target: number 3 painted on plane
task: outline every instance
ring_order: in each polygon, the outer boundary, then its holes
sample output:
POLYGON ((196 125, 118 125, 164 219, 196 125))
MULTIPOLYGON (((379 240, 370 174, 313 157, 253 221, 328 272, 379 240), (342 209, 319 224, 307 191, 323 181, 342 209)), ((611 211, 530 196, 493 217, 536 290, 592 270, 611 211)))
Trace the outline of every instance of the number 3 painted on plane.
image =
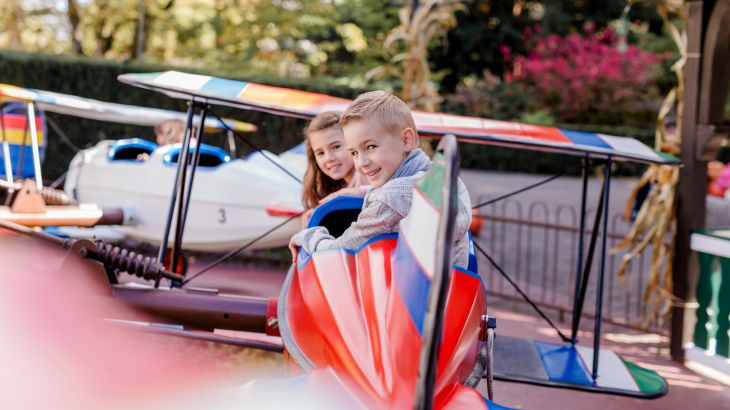
POLYGON ((226 221, 226 213, 224 208, 219 208, 219 214, 218 221, 220 224, 224 224, 226 221))

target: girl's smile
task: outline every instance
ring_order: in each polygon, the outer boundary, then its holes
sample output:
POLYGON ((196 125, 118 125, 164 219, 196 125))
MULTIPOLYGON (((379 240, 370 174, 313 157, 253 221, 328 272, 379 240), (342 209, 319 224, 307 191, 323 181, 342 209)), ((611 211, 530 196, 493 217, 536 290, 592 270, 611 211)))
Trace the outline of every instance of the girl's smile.
POLYGON ((328 176, 334 180, 345 180, 348 184, 352 177, 354 164, 352 157, 348 152, 345 146, 344 136, 341 129, 337 128, 328 128, 323 130, 312 132, 309 137, 309 142, 319 168, 328 176))

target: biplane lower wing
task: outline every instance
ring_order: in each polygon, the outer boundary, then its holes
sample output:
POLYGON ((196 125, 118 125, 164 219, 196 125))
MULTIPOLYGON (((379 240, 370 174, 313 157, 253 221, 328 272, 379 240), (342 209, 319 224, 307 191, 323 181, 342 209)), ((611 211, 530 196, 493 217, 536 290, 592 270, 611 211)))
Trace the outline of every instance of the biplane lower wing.
POLYGON ((593 349, 584 346, 524 339, 501 335, 495 341, 495 379, 521 382, 533 384, 645 398, 656 398, 665 395, 669 389, 665 379, 655 372, 628 361, 609 349, 600 349, 601 368, 599 376, 595 381, 591 378, 593 349))
MULTIPOLYGON (((656 151, 635 139, 588 132, 571 131, 550 127, 448 114, 413 111, 413 116, 419 133, 425 136, 439 137, 448 134, 454 134, 460 141, 503 146, 599 158, 611 157, 616 160, 624 160, 647 163, 679 165, 678 159, 656 151)), ((161 73, 125 74, 119 76, 120 81, 133 85, 162 92, 172 97, 189 100, 194 99, 247 109, 307 119, 327 110, 343 110, 352 101, 322 94, 200 75, 171 71, 161 73)))

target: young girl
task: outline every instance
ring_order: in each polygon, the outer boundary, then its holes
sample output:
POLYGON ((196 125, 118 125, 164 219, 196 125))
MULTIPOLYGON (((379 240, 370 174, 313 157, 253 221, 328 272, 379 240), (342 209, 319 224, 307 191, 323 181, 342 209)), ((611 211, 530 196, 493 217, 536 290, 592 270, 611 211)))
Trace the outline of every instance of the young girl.
POLYGON ((308 166, 304 178, 302 200, 303 206, 309 211, 304 214, 303 223, 308 222, 312 210, 321 203, 338 195, 364 195, 367 191, 367 182, 364 176, 355 169, 353 159, 345 144, 343 132, 339 125, 341 113, 333 111, 319 113, 304 130, 308 166))

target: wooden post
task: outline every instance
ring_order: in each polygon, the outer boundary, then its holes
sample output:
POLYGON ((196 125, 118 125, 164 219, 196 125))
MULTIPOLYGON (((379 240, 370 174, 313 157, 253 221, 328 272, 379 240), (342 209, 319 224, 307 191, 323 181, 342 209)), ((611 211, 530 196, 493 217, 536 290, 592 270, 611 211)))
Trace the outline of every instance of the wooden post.
MULTIPOLYGON (((687 49, 687 62, 685 68, 685 76, 684 99, 681 130, 682 139, 681 158, 684 165, 681 169, 677 193, 677 228, 672 276, 675 296, 682 301, 687 301, 690 296, 690 278, 697 278, 697 265, 691 261, 690 236, 692 229, 700 229, 704 227, 706 200, 707 170, 706 162, 699 160, 696 150, 701 65, 702 37, 704 25, 703 16, 703 0, 688 1, 686 6, 688 40, 687 49)), ((674 360, 680 361, 684 359, 683 345, 685 341, 685 335, 691 334, 691 328, 685 327, 685 314, 686 308, 684 304, 676 304, 672 309, 670 348, 670 354, 674 360)))

